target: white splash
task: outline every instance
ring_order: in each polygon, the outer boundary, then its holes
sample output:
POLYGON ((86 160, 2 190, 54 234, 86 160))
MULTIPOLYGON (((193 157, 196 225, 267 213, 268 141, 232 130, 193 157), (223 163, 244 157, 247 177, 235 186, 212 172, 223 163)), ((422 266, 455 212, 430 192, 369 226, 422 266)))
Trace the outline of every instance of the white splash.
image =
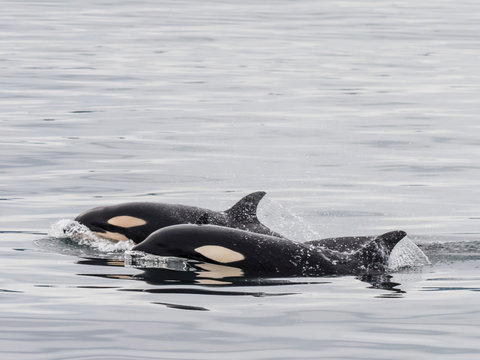
POLYGON ((261 202, 257 212, 260 221, 274 231, 279 233, 287 238, 301 242, 320 238, 318 232, 314 231, 308 223, 301 217, 297 215, 276 201, 269 199, 267 195, 261 202))
POLYGON ((133 241, 116 241, 100 237, 95 234, 87 227, 71 219, 62 219, 52 225, 48 235, 55 238, 67 238, 75 242, 79 245, 87 246, 98 250, 103 253, 122 252, 129 250, 135 245, 133 241))
POLYGON ((414 268, 423 266, 431 264, 428 258, 416 244, 406 237, 394 247, 389 257, 388 262, 388 268, 393 271, 395 271, 406 268, 414 268))
POLYGON ((149 254, 139 251, 131 250, 125 251, 124 259, 124 263, 125 267, 140 268, 157 268, 173 270, 178 271, 186 271, 191 269, 191 267, 188 263, 186 259, 179 258, 175 257, 165 257, 149 254))

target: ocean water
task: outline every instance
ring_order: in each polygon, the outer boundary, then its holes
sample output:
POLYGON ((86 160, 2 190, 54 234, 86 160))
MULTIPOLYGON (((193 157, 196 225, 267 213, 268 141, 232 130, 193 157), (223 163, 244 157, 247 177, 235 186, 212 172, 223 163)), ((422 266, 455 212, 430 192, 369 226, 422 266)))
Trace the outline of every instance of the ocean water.
POLYGON ((98 1, 44 1, 0 0, 0 299, 0 355, 6 359, 406 359, 477 359, 480 351, 480 162, 480 4, 475 1, 308 1, 98 1), (195 282, 164 269, 145 270, 125 265, 124 248, 78 244, 55 236, 61 219, 69 219, 94 206, 131 201, 153 201, 194 205, 219 210, 227 209, 248 192, 267 190, 258 215, 271 227, 297 240, 336 236, 377 234, 396 229, 404 229, 429 258, 431 265, 397 270, 378 278, 348 276, 336 277, 259 279, 218 286, 195 282))

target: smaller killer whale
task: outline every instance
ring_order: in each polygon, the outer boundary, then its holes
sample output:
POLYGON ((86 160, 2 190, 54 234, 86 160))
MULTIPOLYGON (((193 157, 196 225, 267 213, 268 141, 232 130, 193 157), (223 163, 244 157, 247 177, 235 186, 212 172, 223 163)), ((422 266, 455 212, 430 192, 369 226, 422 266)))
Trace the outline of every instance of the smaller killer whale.
POLYGON ((166 227, 154 232, 146 239, 132 249, 159 256, 183 258, 217 266, 228 267, 228 274, 245 275, 305 276, 340 275, 379 272, 386 271, 388 256, 393 248, 407 233, 401 231, 395 231, 373 237, 361 237, 361 245, 355 247, 351 252, 342 252, 343 247, 336 246, 330 239, 326 239, 324 246, 321 245, 322 240, 309 243, 301 243, 278 237, 214 225, 183 224, 166 227))
POLYGON ((202 222, 245 230, 267 235, 280 236, 258 221, 256 213, 259 202, 265 196, 265 192, 259 190, 244 197, 228 210, 219 212, 192 206, 172 204, 145 202, 133 202, 93 208, 77 216, 75 220, 84 225, 101 237, 113 240, 122 241, 131 240, 136 243, 140 243, 156 230, 172 225, 202 222))

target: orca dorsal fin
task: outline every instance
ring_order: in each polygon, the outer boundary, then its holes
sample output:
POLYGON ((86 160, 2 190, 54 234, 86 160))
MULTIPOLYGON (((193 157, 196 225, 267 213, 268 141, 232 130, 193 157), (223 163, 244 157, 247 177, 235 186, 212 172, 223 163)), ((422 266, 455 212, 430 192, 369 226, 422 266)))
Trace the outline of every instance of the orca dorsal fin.
POLYGON ((406 232, 399 230, 397 231, 393 231, 385 233, 379 236, 374 240, 379 241, 380 241, 391 251, 399 241, 403 239, 407 234, 406 232))
POLYGON ((263 191, 259 191, 250 194, 246 196, 241 199, 233 206, 229 209, 224 212, 230 217, 237 221, 244 222, 259 222, 257 215, 257 208, 260 201, 267 193, 263 191))
POLYGON ((368 242, 353 254, 351 259, 349 260, 356 264, 357 269, 363 272, 385 272, 388 268, 388 260, 392 250, 398 242, 406 236, 405 231, 390 231, 392 232, 385 233, 374 238, 368 242))

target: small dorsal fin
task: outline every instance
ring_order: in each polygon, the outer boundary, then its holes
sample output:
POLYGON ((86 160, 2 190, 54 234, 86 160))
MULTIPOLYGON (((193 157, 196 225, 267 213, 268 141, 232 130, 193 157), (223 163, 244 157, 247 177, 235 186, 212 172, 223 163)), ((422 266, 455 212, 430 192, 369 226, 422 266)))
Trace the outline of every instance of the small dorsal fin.
POLYGON ((204 213, 196 220, 195 224, 200 225, 204 225, 213 223, 212 222, 212 218, 208 213, 204 213))
POLYGON ((248 195, 239 200, 234 206, 229 209, 225 211, 226 214, 237 221, 246 222, 258 222, 257 213, 257 208, 260 201, 267 193, 263 191, 258 191, 260 192, 255 192, 248 195))
POLYGON ((385 272, 388 268, 388 260, 392 250, 395 246, 407 234, 403 231, 394 231, 385 233, 374 238, 368 242, 352 255, 356 262, 359 262, 355 265, 363 272, 385 272))
POLYGON ((390 251, 395 247, 395 245, 407 235, 407 233, 403 231, 399 230, 397 231, 393 231, 385 233, 379 236, 375 239, 376 241, 381 240, 387 247, 390 251))

